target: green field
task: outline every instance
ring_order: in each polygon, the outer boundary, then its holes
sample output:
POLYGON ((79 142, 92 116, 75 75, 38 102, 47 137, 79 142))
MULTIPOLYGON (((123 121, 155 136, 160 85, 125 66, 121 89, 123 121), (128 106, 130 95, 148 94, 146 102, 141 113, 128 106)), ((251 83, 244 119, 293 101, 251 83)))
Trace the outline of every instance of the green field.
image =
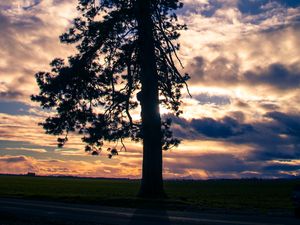
POLYGON ((92 204, 98 204, 125 207, 162 207, 170 209, 197 210, 228 210, 260 212, 265 213, 273 212, 286 213, 293 211, 293 205, 291 199, 291 195, 294 187, 300 185, 300 180, 258 180, 254 179, 248 180, 219 180, 197 181, 165 181, 165 188, 169 198, 166 200, 151 200, 147 201, 135 197, 139 186, 139 181, 123 180, 80 179, 74 178, 31 177, 21 176, 0 176, 0 197, 20 197, 25 198, 55 200, 71 202, 82 202, 92 204))

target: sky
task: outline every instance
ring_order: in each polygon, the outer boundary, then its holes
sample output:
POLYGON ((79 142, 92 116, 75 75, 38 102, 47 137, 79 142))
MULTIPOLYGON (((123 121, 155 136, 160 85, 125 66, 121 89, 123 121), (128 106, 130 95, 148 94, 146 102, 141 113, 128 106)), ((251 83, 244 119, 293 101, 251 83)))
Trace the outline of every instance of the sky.
MULTIPOLYGON (((185 6, 178 11, 179 20, 187 24, 189 29, 181 33, 179 55, 184 65, 183 72, 188 72, 191 77, 189 84, 192 96, 184 95, 182 108, 184 112, 180 118, 174 118, 162 109, 163 116, 171 116, 174 122, 173 127, 175 136, 183 140, 180 146, 164 153, 164 179, 204 179, 227 178, 290 178, 300 175, 300 1, 296 0, 184 0, 185 6)), ((58 37, 67 30, 76 14, 77 0, 0 0, 0 173, 20 174, 34 172, 40 175, 65 175, 97 177, 141 178, 141 144, 127 142, 127 151, 109 160, 105 151, 97 157, 86 154, 80 137, 71 134, 69 143, 62 149, 58 149, 56 145, 57 137, 46 135, 38 123, 43 121, 48 114, 31 101, 29 96, 39 92, 34 75, 37 71, 49 71, 49 62, 56 57, 65 58, 75 53, 74 46, 61 44, 58 37)))

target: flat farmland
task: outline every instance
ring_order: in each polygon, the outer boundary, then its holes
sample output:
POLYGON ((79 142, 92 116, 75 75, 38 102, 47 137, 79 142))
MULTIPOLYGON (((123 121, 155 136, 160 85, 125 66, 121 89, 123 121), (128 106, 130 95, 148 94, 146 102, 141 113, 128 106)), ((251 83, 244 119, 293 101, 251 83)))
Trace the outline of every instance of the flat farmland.
POLYGON ((258 179, 228 180, 183 181, 165 181, 165 189, 168 196, 166 200, 141 199, 136 197, 139 186, 139 180, 92 179, 52 177, 8 176, 0 176, 0 197, 20 198, 58 201, 80 203, 99 204, 108 206, 129 207, 177 209, 184 210, 215 210, 242 211, 247 211, 267 213, 273 212, 282 213, 293 213, 293 205, 291 197, 294 188, 300 185, 300 180, 262 180, 258 179))

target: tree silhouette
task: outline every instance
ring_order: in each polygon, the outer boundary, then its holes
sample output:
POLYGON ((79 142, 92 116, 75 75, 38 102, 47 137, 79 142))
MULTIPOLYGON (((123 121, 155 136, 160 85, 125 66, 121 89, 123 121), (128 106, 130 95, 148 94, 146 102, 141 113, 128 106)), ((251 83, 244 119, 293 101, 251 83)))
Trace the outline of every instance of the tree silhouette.
POLYGON ((79 0, 77 8, 82 16, 74 19, 73 26, 64 34, 60 38, 63 43, 72 44, 77 43, 78 54, 69 57, 66 64, 63 59, 54 59, 51 63, 52 70, 48 72, 38 72, 36 77, 40 90, 40 94, 32 96, 32 100, 39 102, 44 109, 55 109, 56 114, 46 119, 42 125, 48 134, 59 135, 58 144, 61 148, 68 140, 68 133, 77 132, 83 136, 82 140, 86 143, 86 151, 98 156, 105 142, 122 142, 122 149, 108 148, 110 152, 109 157, 117 155, 119 150, 125 149, 124 139, 129 138, 134 141, 143 141, 143 169, 141 185, 139 195, 143 197, 164 197, 162 174, 162 151, 178 145, 180 141, 174 138, 170 129, 171 120, 162 121, 159 110, 160 104, 171 110, 178 116, 181 112, 180 107, 181 90, 189 78, 187 74, 181 75, 176 66, 177 62, 181 64, 176 52, 180 49, 177 41, 180 30, 186 29, 186 26, 178 23, 175 10, 184 6, 179 0, 79 0), (131 114, 133 110, 137 110, 139 105, 141 106, 141 120, 134 120, 131 114))

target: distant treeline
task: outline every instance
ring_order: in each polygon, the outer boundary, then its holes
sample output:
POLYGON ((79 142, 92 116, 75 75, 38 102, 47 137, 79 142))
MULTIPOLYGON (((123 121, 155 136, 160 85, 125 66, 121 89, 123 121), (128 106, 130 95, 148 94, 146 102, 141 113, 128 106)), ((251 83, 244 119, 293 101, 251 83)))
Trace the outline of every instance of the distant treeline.
MULTIPOLYGON (((231 178, 233 179, 228 178, 224 178, 204 179, 193 179, 189 178, 179 179, 164 179, 167 181, 176 181, 181 182, 188 181, 186 182, 196 181, 194 182, 201 181, 228 181, 241 181, 246 180, 244 181, 254 180, 252 181, 258 180, 256 181, 265 180, 300 180, 300 176, 290 176, 292 177, 284 178, 259 178, 255 177, 243 178, 231 178)), ((6 174, 0 173, 0 176, 14 176, 18 177, 27 176, 34 176, 44 178, 61 178, 80 179, 87 179, 114 180, 139 180, 141 179, 123 178, 101 177, 83 177, 79 176, 61 175, 39 175, 34 173, 22 174, 6 174)))
POLYGON ((78 176, 60 175, 39 175, 31 173, 27 173, 29 174, 0 174, 0 176, 10 176, 21 177, 34 176, 42 178, 62 178, 79 179, 93 179, 110 180, 135 180, 137 179, 123 178, 115 178, 97 177, 82 177, 78 176))

